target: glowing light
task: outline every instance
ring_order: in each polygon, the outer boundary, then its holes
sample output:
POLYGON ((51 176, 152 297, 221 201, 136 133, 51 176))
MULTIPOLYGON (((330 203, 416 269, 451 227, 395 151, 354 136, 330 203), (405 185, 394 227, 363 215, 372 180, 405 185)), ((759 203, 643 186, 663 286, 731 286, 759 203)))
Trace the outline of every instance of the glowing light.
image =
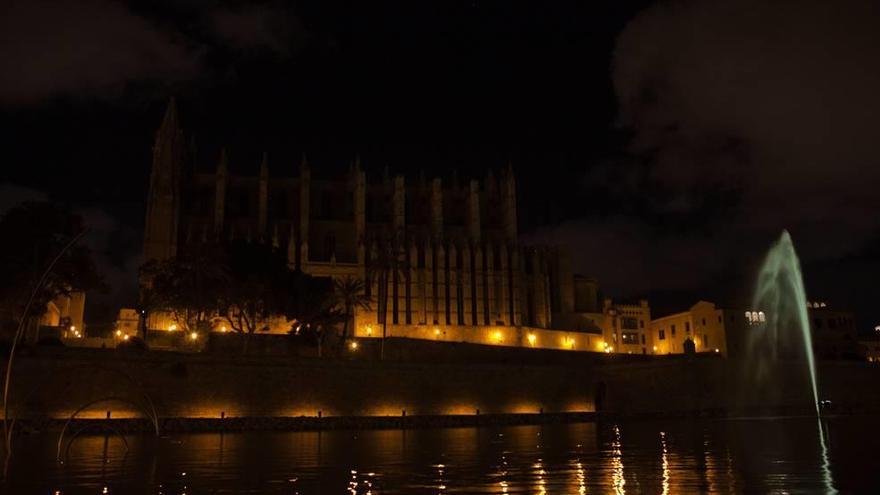
POLYGON ((608 344, 606 342, 602 341, 598 341, 597 344, 597 349, 599 350, 603 350, 608 347, 608 344))
POLYGON ((194 341, 198 339, 198 333, 194 331, 192 332, 191 332, 189 336, 192 341, 194 341))
POLYGON ((69 328, 69 330, 74 332, 76 331, 76 327, 75 325, 71 325, 69 328))
POLYGON ((358 349, 359 345, 357 341, 351 341, 349 345, 349 346, 352 351, 356 351, 358 349))
POLYGON ((534 346, 537 338, 535 334, 529 334, 527 338, 530 345, 534 346))
POLYGON ((569 349, 573 349, 575 344, 574 338, 570 337, 563 337, 563 346, 569 348, 569 349))
POLYGON ((721 351, 717 348, 715 348, 714 351, 715 353, 719 353, 721 351))
POLYGON ((130 337, 128 336, 130 335, 124 335, 123 338, 124 341, 128 341, 130 337))
POLYGON ((179 327, 175 324, 172 324, 168 327, 168 331, 176 331, 178 328, 179 327))
POLYGON ((659 349, 658 348, 655 344, 653 347, 653 351, 655 352, 659 349))
POLYGON ((116 330, 115 334, 117 337, 121 337, 122 335, 122 331, 120 330, 116 330))
POLYGON ((662 477, 662 494, 665 495, 669 494, 670 480, 670 473, 667 450, 666 437, 665 432, 660 432, 661 446, 661 455, 662 477))
POLYGON ((373 330, 372 325, 366 325, 366 328, 365 328, 367 336, 372 336, 373 332, 373 330))
POLYGON ((613 441, 611 443, 611 463, 612 485, 616 494, 621 495, 625 493, 625 488, 624 467, 622 459, 622 447, 620 431, 616 424, 613 429, 614 437, 613 441))
POLYGON ((227 327, 225 325, 221 325, 220 330, 221 333, 226 333, 227 331, 227 327))
POLYGON ((493 333, 493 337, 495 341, 500 343, 503 339, 503 335, 500 331, 496 331, 493 333))
POLYGON ((435 336, 439 337, 441 333, 440 329, 439 328, 435 328, 434 332, 435 336))

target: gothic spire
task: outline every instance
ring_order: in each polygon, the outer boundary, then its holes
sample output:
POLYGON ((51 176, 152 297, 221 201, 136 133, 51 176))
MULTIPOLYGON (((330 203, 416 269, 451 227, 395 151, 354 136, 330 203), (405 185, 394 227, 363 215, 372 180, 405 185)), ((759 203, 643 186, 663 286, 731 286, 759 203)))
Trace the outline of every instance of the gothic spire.
POLYGON ((160 134, 164 135, 168 135, 169 133, 179 131, 180 129, 178 118, 177 106, 175 97, 172 96, 169 100, 163 120, 159 130, 160 134))

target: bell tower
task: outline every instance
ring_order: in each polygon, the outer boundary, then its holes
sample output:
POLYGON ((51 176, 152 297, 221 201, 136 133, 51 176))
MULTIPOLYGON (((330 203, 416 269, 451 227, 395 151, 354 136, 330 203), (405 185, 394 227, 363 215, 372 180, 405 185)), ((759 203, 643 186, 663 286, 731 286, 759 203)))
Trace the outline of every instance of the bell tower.
POLYGON ((171 97, 161 125, 157 132, 153 149, 153 160, 147 202, 146 221, 144 235, 144 261, 161 260, 175 256, 177 247, 178 233, 178 217, 180 205, 180 180, 186 148, 186 144, 179 123, 175 99, 171 97))

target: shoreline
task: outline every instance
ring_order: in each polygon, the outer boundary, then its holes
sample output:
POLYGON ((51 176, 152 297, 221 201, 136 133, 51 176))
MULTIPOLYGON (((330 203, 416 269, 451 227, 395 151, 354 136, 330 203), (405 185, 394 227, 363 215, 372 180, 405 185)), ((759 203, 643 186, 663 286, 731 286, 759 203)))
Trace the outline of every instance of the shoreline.
MULTIPOLYGON (((160 435, 171 433, 274 431, 311 431, 419 429, 509 426, 580 423, 606 421, 628 421, 673 419, 711 419, 744 420, 783 418, 808 418, 813 416, 804 413, 804 408, 773 408, 763 410, 741 411, 714 410, 686 411, 671 413, 629 414, 604 414, 593 412, 530 413, 452 415, 372 416, 349 416, 249 417, 236 417, 214 418, 194 417, 158 418, 160 435)), ((67 430, 88 433, 155 433, 153 422, 147 418, 77 418, 70 421, 67 430)), ((16 419, 16 430, 21 434, 34 434, 60 432, 68 419, 53 418, 33 419, 16 419)), ((829 411, 822 417, 877 416, 880 412, 868 410, 829 411)))

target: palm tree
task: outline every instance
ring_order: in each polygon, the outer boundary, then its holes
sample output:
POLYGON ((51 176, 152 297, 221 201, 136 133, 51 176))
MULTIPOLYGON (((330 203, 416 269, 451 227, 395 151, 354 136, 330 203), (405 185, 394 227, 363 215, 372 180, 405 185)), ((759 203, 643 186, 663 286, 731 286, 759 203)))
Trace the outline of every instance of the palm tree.
POLYGON ((406 252, 403 247, 402 232, 397 232, 389 242, 384 242, 378 250, 376 258, 370 260, 368 268, 368 280, 378 282, 378 308, 382 326, 382 337, 380 345, 380 360, 384 358, 384 349, 387 332, 387 318, 388 284, 397 277, 403 278, 408 265, 406 252))
POLYGON ((342 306, 344 319, 342 335, 342 346, 346 344, 349 332, 349 324, 353 317, 356 310, 361 309, 369 311, 371 308, 371 300, 365 293, 365 284, 362 279, 346 276, 345 278, 334 280, 334 294, 337 304, 342 306))

